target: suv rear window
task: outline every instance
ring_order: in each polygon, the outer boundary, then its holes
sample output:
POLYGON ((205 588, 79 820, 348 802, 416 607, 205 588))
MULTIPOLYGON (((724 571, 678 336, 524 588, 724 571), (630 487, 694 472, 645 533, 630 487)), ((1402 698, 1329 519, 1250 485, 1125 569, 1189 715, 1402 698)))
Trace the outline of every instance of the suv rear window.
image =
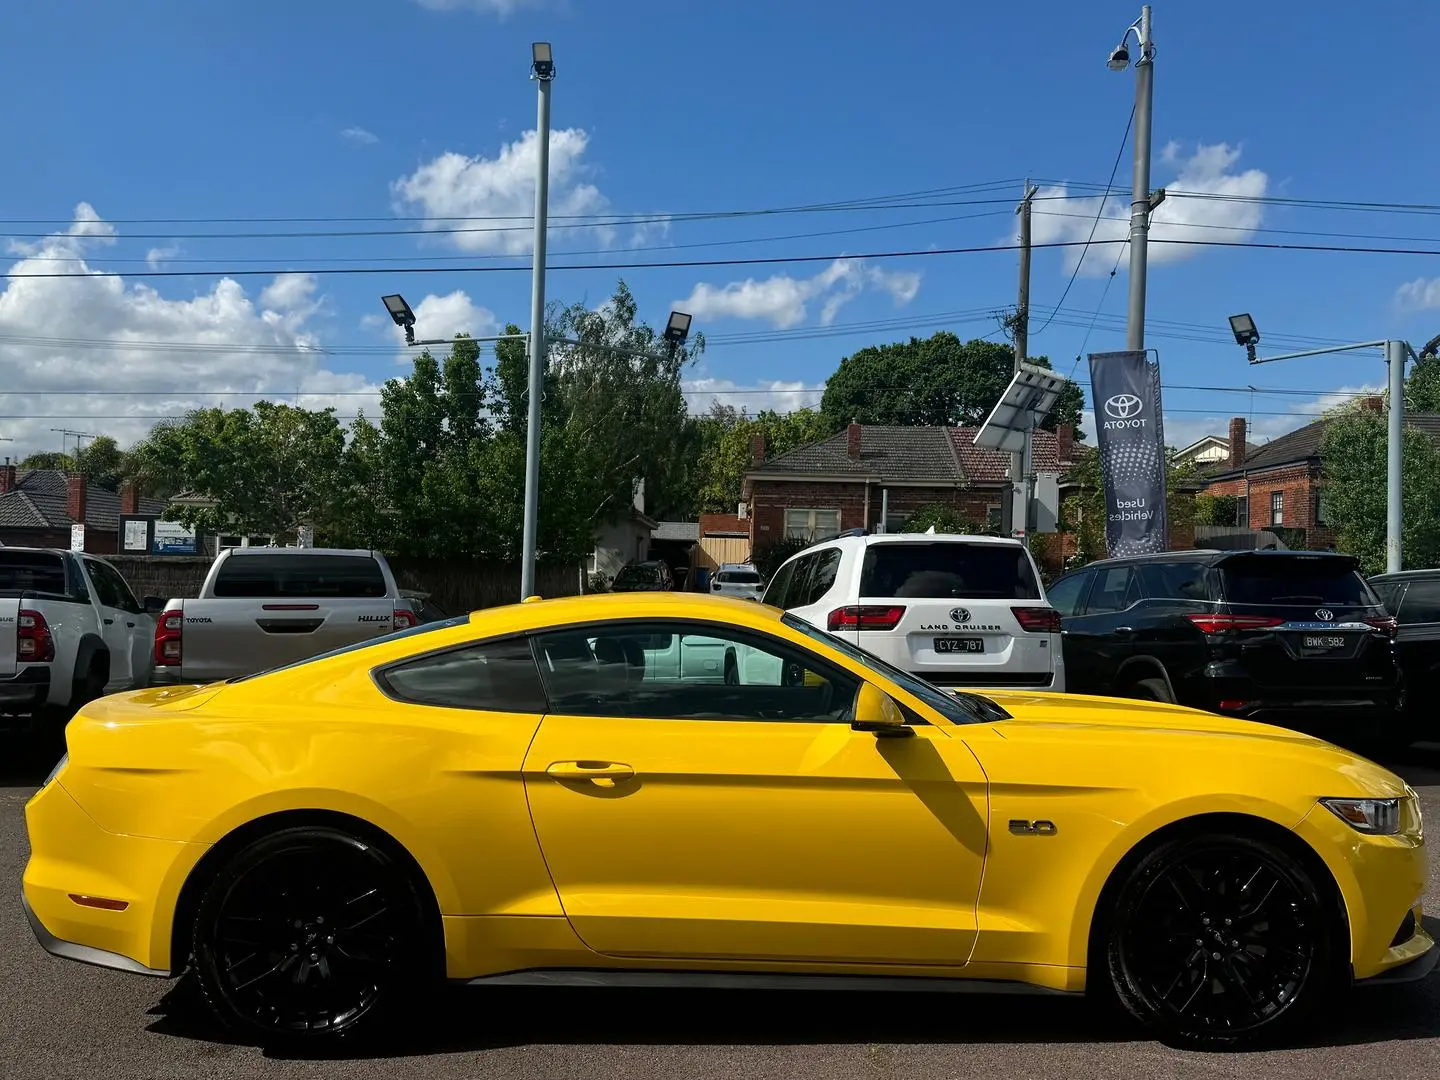
POLYGON ((214 596, 226 598, 264 598, 282 596, 351 598, 379 598, 387 595, 384 577, 377 560, 371 557, 344 555, 278 555, 230 556, 221 567, 214 588, 214 596))
POLYGON ((761 583, 760 575, 756 572, 736 571, 722 571, 716 575, 716 580, 722 583, 752 585, 757 585, 761 583))
POLYGON ((1369 606, 1378 604, 1378 599, 1352 564, 1344 560, 1328 558, 1261 557, 1230 560, 1222 564, 1221 573, 1226 601, 1233 604, 1262 605, 1306 605, 1369 606))
POLYGON ((0 591, 25 591, 55 594, 65 594, 65 569, 61 556, 45 553, 0 550, 0 591))
POLYGON ((876 543, 867 547, 861 573, 860 596, 870 598, 947 598, 1039 600, 1042 594, 1025 550, 1015 546, 956 542, 876 543))

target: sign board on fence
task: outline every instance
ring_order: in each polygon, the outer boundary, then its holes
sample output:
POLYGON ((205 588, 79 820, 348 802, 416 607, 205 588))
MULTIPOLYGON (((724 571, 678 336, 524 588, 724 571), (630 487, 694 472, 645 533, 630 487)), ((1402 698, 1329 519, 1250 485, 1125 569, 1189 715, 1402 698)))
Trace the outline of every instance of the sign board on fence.
POLYGON ((122 518, 123 526, 121 552, 127 554, 131 553, 144 554, 148 551, 150 544, 149 537, 150 525, 148 520, 141 518, 122 518))
POLYGON ((1167 491, 1167 453, 1164 439, 1159 361, 1151 362, 1144 350, 1089 354, 1091 382, 1106 513, 1106 541, 1108 554, 1113 557, 1156 553, 1168 550, 1167 491))
POLYGON ((197 540, 196 533, 177 522, 155 520, 152 544, 152 554, 195 554, 197 550, 197 540))
POLYGON ((71 530, 70 551, 83 552, 85 549, 85 526, 82 524, 76 524, 71 526, 71 530))

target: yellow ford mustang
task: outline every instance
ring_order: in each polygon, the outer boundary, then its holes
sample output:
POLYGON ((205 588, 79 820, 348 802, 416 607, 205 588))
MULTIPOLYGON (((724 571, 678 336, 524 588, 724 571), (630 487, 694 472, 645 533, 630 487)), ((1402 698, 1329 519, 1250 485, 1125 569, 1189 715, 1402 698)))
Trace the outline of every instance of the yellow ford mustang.
POLYGON ((442 980, 493 984, 804 985, 881 988, 1101 990, 1169 1041, 1206 1047, 1256 1041, 1285 1029, 1355 983, 1423 977, 1438 955, 1420 920, 1425 870, 1418 799, 1401 779, 1367 760, 1300 734, 1155 703, 1031 693, 949 695, 777 610, 743 601, 671 593, 533 601, 408 630, 271 672, 215 685, 122 693, 88 704, 67 728, 68 755, 26 808, 31 848, 22 894, 36 936, 54 955, 161 977, 192 970, 218 1016, 255 1040, 322 1040, 377 1027, 442 980))

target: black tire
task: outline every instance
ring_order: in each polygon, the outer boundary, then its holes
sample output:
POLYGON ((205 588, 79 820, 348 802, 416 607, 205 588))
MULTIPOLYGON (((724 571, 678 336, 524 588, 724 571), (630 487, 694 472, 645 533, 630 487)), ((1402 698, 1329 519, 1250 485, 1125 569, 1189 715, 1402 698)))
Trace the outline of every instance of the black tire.
POLYGON ((1104 963, 1112 992, 1127 1012, 1168 1045, 1199 1050, 1237 1049, 1273 1044, 1335 1001, 1349 949, 1342 950, 1334 903, 1302 862, 1281 847, 1250 836, 1205 833, 1167 839, 1143 856, 1121 886, 1109 918, 1104 963))
POLYGON ((1174 704, 1174 698, 1165 679, 1158 677, 1154 677, 1140 680, 1132 685, 1128 696, 1144 700, 1149 700, 1163 703, 1174 704))
POLYGON ((221 868, 201 899, 194 924, 192 946, 199 986, 210 1009, 230 1030, 260 1045, 310 1049, 336 1042, 366 1041, 408 1014, 428 991, 435 958, 430 956, 421 900, 412 877, 382 847, 330 827, 291 827, 266 836, 243 848, 221 868))

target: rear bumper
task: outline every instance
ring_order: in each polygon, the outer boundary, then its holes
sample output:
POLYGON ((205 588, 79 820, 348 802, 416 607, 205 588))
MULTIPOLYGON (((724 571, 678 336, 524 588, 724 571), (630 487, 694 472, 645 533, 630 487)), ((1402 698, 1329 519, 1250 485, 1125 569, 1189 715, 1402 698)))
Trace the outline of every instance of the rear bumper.
POLYGON ((26 710, 41 707, 47 703, 51 686, 51 671, 48 665, 36 664, 18 669, 13 675, 0 676, 0 710, 26 710))

